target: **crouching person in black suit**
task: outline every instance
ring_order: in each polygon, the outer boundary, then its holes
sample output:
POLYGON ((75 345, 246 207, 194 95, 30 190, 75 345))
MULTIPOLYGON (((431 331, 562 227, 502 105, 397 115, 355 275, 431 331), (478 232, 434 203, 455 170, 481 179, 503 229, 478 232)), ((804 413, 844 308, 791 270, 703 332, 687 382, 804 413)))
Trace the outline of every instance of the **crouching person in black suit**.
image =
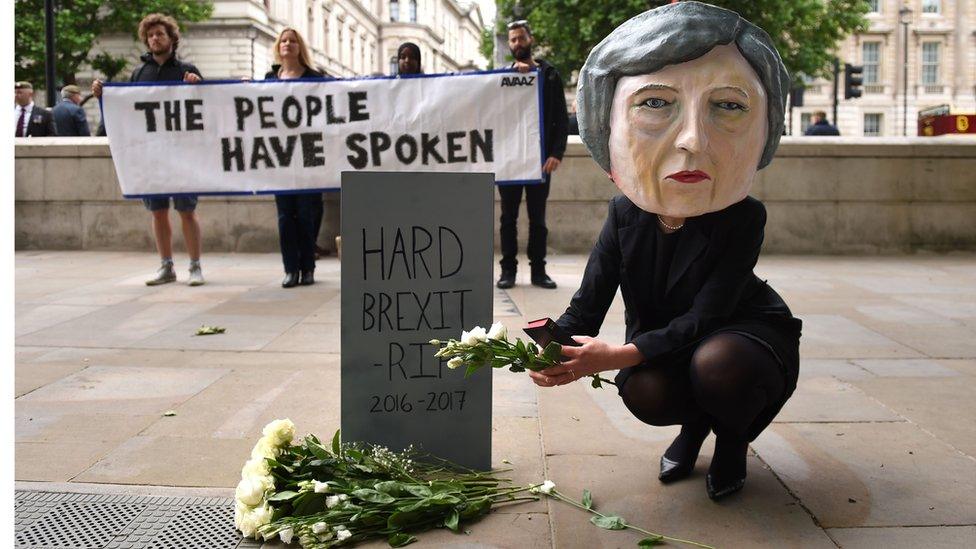
POLYGON ((624 403, 639 420, 652 425, 682 425, 681 432, 660 459, 659 479, 664 483, 691 475, 705 436, 716 433, 715 449, 706 479, 707 494, 715 500, 740 490, 745 483, 747 445, 767 427, 796 388, 801 324, 776 292, 753 273, 763 240, 766 214, 763 204, 747 195, 757 170, 771 162, 782 132, 785 103, 790 77, 767 34, 731 11, 695 2, 681 2, 650 10, 624 23, 593 49, 580 74, 578 92, 580 135, 594 158, 624 194, 611 200, 608 216, 589 259, 580 288, 557 323, 575 336, 581 347, 564 347, 565 363, 532 375, 538 386, 558 386, 601 371, 620 370, 615 379, 624 403), (625 303, 626 345, 615 345, 595 338, 619 286, 625 303))

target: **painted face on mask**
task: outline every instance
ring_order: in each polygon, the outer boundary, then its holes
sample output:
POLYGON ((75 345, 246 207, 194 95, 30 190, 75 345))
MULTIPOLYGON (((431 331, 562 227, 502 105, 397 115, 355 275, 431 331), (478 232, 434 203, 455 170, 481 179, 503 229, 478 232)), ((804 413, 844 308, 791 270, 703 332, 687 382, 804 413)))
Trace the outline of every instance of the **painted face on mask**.
POLYGON ((609 147, 612 179, 623 194, 645 211, 672 217, 691 217, 723 209, 745 198, 754 179, 767 137, 767 97, 758 76, 734 45, 723 45, 694 60, 665 67, 651 74, 622 77, 617 84, 612 105, 609 147))

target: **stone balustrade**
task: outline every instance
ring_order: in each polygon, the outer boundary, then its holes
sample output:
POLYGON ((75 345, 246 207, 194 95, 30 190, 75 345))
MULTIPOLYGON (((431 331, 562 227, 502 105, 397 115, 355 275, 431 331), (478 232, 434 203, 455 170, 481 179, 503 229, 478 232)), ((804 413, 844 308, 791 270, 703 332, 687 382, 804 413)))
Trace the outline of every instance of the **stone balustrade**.
MULTIPOLYGON (((776 253, 832 254, 976 251, 976 139, 965 136, 933 138, 785 137, 772 164, 760 172, 751 194, 765 202, 769 216, 764 250, 776 253)), ((150 220, 140 201, 122 199, 106 138, 15 138, 15 245, 17 249, 153 250, 150 220)), ((552 252, 577 253, 589 251, 606 215, 606 201, 617 191, 575 136, 571 138, 564 161, 554 177, 548 207, 549 245, 552 252)), ((231 196, 227 197, 202 197, 198 209, 206 251, 272 252, 278 250, 276 213, 271 196, 231 196)), ((319 243, 330 246, 338 229, 339 193, 326 193, 326 217, 319 243)), ((523 242, 527 234, 527 220, 523 206, 518 229, 523 242)), ((179 228, 174 243, 180 248, 179 228)))

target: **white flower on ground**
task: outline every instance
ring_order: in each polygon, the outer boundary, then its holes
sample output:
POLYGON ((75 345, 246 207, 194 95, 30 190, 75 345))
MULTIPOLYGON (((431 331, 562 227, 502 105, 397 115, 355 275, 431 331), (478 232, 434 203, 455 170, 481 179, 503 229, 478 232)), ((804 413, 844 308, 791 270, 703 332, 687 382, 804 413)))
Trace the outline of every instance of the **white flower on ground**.
POLYGON ((259 477, 268 476, 270 473, 270 467, 263 457, 258 458, 250 458, 245 464, 242 469, 242 478, 258 476, 259 477))
POLYGON ((328 523, 320 521, 312 525, 312 532, 317 535, 322 533, 328 531, 328 523))
POLYGON ((290 544, 294 535, 294 530, 289 527, 279 532, 279 536, 282 542, 286 544, 290 544))
POLYGON ((491 339, 507 341, 507 329, 503 324, 499 322, 494 322, 490 328, 487 334, 487 338, 491 339))
POLYGON ((460 357, 456 357, 451 359, 447 362, 448 369, 456 369, 461 366, 462 366, 463 362, 463 361, 460 357))
POLYGON ((258 530, 260 527, 270 523, 272 513, 270 507, 266 504, 255 508, 243 511, 239 519, 235 516, 235 524, 245 537, 252 537, 257 540, 258 530))
POLYGON ((352 533, 348 530, 344 529, 339 529, 341 530, 337 530, 336 534, 337 540, 342 541, 352 537, 352 533))
POLYGON ((263 500, 270 478, 264 477, 245 477, 239 483, 235 491, 235 496, 237 500, 246 505, 252 507, 259 505, 263 500))
POLYGON ((342 502, 347 500, 348 496, 345 494, 341 494, 333 496, 328 496, 326 499, 326 507, 330 509, 338 505, 342 502))
POLYGON ((255 445, 251 453, 251 459, 258 459, 262 460, 266 458, 276 458, 278 449, 276 445, 271 441, 269 437, 262 437, 255 445))
POLYGON ((329 482, 321 482, 313 479, 314 487, 314 493, 330 493, 330 489, 328 483, 329 482))
POLYGON ((271 443, 277 446, 282 446, 291 443, 295 435, 295 424, 289 419, 280 419, 271 422, 265 426, 262 432, 265 437, 271 439, 271 443))
POLYGON ((469 332, 462 332, 461 341, 463 344, 471 346, 476 345, 481 342, 487 341, 487 333, 484 328, 477 326, 469 332))
POLYGON ((532 493, 541 493, 549 495, 555 487, 555 483, 550 480, 546 480, 541 484, 532 486, 529 491, 532 493))

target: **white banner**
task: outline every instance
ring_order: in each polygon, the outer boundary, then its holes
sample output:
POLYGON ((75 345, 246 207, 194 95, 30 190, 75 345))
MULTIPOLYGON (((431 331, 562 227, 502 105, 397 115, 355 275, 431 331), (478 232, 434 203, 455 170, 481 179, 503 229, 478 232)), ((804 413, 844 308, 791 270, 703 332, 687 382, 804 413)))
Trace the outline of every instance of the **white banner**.
POLYGON ((229 194, 338 189, 342 171, 494 172, 497 183, 538 182, 542 176, 541 96, 538 75, 503 71, 396 78, 246 82, 204 82, 196 84, 105 84, 102 100, 103 116, 119 181, 125 197, 182 194, 229 194))

